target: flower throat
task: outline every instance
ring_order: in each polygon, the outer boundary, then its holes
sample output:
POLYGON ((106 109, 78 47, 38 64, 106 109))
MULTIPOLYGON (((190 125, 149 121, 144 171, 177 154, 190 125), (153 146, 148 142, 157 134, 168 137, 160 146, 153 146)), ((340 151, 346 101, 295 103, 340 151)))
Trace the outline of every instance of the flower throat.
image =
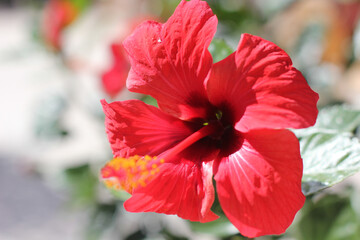
POLYGON ((144 187, 153 179, 155 175, 159 173, 161 165, 165 163, 183 151, 201 140, 206 140, 207 143, 211 143, 210 145, 204 144, 204 147, 213 149, 213 147, 221 149, 229 149, 230 142, 234 142, 234 132, 232 126, 228 124, 224 124, 223 112, 219 110, 214 114, 216 118, 208 121, 203 121, 196 131, 167 151, 157 156, 142 156, 118 157, 113 159, 104 166, 101 171, 106 187, 118 190, 125 190, 131 194, 135 188, 144 187))

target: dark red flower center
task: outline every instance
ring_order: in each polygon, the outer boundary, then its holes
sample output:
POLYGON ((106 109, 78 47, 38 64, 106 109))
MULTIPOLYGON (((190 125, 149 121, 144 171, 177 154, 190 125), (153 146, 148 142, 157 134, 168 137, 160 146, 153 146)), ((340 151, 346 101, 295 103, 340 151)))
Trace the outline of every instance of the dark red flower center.
POLYGON ((205 147, 212 146, 214 148, 220 150, 219 154, 222 156, 228 155, 236 151, 242 143, 241 139, 241 134, 234 128, 235 122, 230 109, 226 103, 220 108, 215 108, 216 110, 214 111, 213 118, 207 122, 203 123, 205 124, 212 125, 215 130, 213 133, 205 137, 204 136, 204 140, 208 142, 208 146, 205 143, 205 147))
MULTIPOLYGON (((221 157, 228 155, 236 151, 242 143, 241 134, 234 127, 234 122, 229 110, 225 107, 221 109, 212 106, 210 112, 212 112, 207 119, 197 119, 190 123, 194 131, 191 135, 173 147, 170 151, 167 152, 161 157, 167 159, 181 152, 186 155, 191 155, 198 154, 200 157, 200 161, 204 161, 213 160, 212 155, 215 152, 221 157)), ((194 159, 193 157, 188 159, 194 159)))

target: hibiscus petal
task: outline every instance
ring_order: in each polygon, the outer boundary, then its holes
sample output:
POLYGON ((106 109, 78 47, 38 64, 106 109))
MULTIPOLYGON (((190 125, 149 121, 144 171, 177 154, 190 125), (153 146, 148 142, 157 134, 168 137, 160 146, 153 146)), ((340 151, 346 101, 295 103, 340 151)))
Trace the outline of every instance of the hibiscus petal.
POLYGON ((207 89, 210 101, 215 105, 219 107, 224 106, 229 106, 233 115, 233 120, 238 130, 242 132, 252 129, 261 128, 302 128, 310 126, 315 123, 318 111, 316 105, 318 98, 318 94, 313 92, 300 72, 292 66, 291 59, 284 51, 274 44, 259 37, 248 34, 243 34, 240 41, 237 51, 225 59, 213 65, 213 67, 210 78, 207 83, 207 89))
POLYGON ((207 77, 212 65, 212 59, 211 55, 207 49, 216 31, 217 19, 206 2, 197 0, 187 2, 184 0, 179 4, 174 13, 164 25, 153 21, 149 21, 142 24, 124 42, 124 46, 129 55, 132 68, 127 81, 127 87, 132 91, 151 95, 157 99, 160 108, 164 111, 182 119, 189 119, 207 116, 208 102, 204 85, 205 78, 207 77))
POLYGON ((107 71, 102 74, 101 78, 103 87, 105 91, 109 96, 113 98, 125 87, 128 74, 130 67, 130 63, 129 63, 126 55, 122 45, 117 43, 111 44, 111 48, 113 59, 113 64, 107 71))
POLYGON ((111 49, 112 55, 114 59, 115 63, 117 63, 129 65, 128 61, 127 56, 123 47, 122 44, 115 42, 116 43, 112 43, 110 47, 111 49))
POLYGON ((114 157, 127 157, 135 155, 135 154, 144 156, 147 155, 155 156, 172 147, 177 143, 191 134, 192 132, 191 128, 182 121, 164 113, 157 108, 146 104, 139 100, 130 100, 118 102, 114 102, 109 104, 104 100, 101 100, 106 117, 105 122, 106 130, 111 147, 113 151, 114 157))
POLYGON ((194 221, 206 222, 215 220, 219 217, 210 210, 212 204, 214 200, 214 190, 212 182, 212 162, 196 163, 179 158, 171 163, 166 162, 160 167, 160 171, 150 183, 144 187, 134 190, 132 197, 125 202, 124 206, 127 211, 134 212, 153 212, 169 214, 175 214, 182 218, 194 221))
POLYGON ((119 64, 112 66, 109 70, 103 73, 101 77, 102 85, 104 90, 109 96, 113 98, 124 88, 126 84, 126 80, 128 72, 127 69, 124 69, 124 66, 118 65, 119 64))
POLYGON ((255 237, 270 234, 282 234, 292 222, 296 213, 304 204, 305 198, 301 191, 302 165, 302 160, 300 156, 298 140, 293 133, 287 130, 279 130, 261 129, 259 130, 253 130, 242 134, 244 140, 241 148, 236 152, 220 160, 214 168, 217 191, 222 208, 229 219, 238 229, 240 233, 248 237, 255 237))

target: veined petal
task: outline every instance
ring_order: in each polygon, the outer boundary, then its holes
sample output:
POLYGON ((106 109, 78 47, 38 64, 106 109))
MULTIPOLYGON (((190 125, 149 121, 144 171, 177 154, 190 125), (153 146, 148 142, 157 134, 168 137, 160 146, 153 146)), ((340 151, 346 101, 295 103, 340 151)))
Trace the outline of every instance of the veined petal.
POLYGON ((204 85, 204 81, 208 75, 212 65, 212 57, 208 50, 208 47, 216 31, 217 19, 205 1, 196 0, 190 1, 183 0, 176 9, 174 13, 164 25, 153 21, 149 21, 142 24, 124 42, 124 46, 130 57, 132 69, 128 77, 127 86, 131 91, 152 95, 158 102, 160 108, 164 111, 182 119, 189 119, 201 117, 206 118, 209 103, 208 102, 204 85))
POLYGON ((284 51, 274 44, 259 37, 248 34, 243 34, 240 41, 237 51, 225 59, 213 65, 210 78, 207 83, 207 90, 210 101, 215 105, 221 108, 221 106, 230 106, 237 129, 242 132, 252 129, 263 128, 302 128, 311 126, 315 123, 318 111, 316 105, 318 98, 318 94, 313 92, 300 72, 292 66, 291 59, 284 51))
POLYGON ((135 189, 131 198, 124 203, 125 210, 132 212, 153 212, 169 214, 175 214, 182 218, 194 221, 206 222, 215 220, 219 217, 210 210, 212 204, 214 200, 214 189, 212 183, 212 162, 203 162, 196 163, 192 161, 185 160, 180 157, 174 161, 163 163, 160 167, 160 171, 152 181, 144 187, 135 189))
POLYGON ((292 222, 294 217, 297 212, 304 204, 305 198, 301 191, 302 165, 302 160, 300 156, 299 145, 298 141, 294 134, 287 130, 278 130, 260 129, 251 131, 242 134, 244 140, 240 149, 236 152, 220 160, 214 168, 217 191, 222 208, 229 219, 238 229, 240 233, 248 237, 254 237, 271 234, 282 234, 292 222))
POLYGON ((114 157, 127 157, 135 155, 139 155, 143 156, 147 155, 156 156, 168 149, 191 134, 192 132, 189 126, 187 126, 185 122, 164 113, 157 108, 146 104, 139 100, 130 100, 118 102, 114 102, 109 104, 104 100, 101 100, 106 117, 105 122, 106 130, 111 147, 113 151, 114 157))

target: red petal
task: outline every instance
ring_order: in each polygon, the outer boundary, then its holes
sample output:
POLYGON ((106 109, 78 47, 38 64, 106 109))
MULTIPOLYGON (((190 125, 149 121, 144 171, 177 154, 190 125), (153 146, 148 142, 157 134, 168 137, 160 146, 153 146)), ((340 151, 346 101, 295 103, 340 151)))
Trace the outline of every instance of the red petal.
POLYGON ((160 108, 165 111, 177 117, 184 119, 189 119, 199 117, 206 117, 207 113, 204 109, 208 109, 208 102, 204 85, 204 81, 208 74, 212 65, 212 59, 211 55, 207 49, 215 33, 217 24, 217 18, 212 12, 207 3, 203 1, 196 0, 192 1, 182 1, 176 9, 174 13, 164 25, 153 21, 149 21, 142 24, 124 42, 124 47, 127 50, 131 60, 132 72, 128 77, 127 84, 129 90, 150 95, 157 99, 160 108))
POLYGON ((127 78, 130 67, 130 65, 124 52, 124 50, 121 44, 116 44, 116 43, 111 45, 111 48, 114 59, 114 63, 112 67, 106 72, 102 75, 102 84, 105 91, 110 97, 114 97, 125 87, 126 83, 126 78, 127 78))
POLYGON ((109 141, 115 157, 128 157, 136 154, 143 156, 148 155, 155 156, 172 147, 178 142, 189 136, 192 132, 190 128, 184 122, 162 112, 157 108, 146 104, 138 100, 131 100, 118 102, 114 102, 109 104, 104 100, 101 100, 106 117, 105 123, 109 141))
POLYGON ((318 94, 312 91, 304 78, 300 72, 292 66, 291 59, 284 51, 274 44, 259 37, 247 34, 243 34, 236 52, 225 59, 213 65, 211 76, 207 84, 207 88, 210 101, 215 105, 220 106, 225 105, 230 106, 234 116, 233 122, 237 122, 236 128, 242 132, 252 129, 261 128, 302 128, 310 126, 315 123, 318 111, 316 105, 318 98, 318 94))
POLYGON ((302 160, 300 156, 298 139, 289 130, 276 130, 262 129, 260 130, 252 130, 247 133, 243 134, 244 141, 241 148, 236 152, 222 159, 215 168, 215 177, 218 195, 222 208, 229 219, 238 229, 241 234, 251 238, 263 235, 283 233, 292 222, 296 213, 304 204, 305 198, 301 191, 302 165, 302 160))
POLYGON ((215 220, 219 217, 211 211, 210 208, 214 200, 214 191, 212 183, 212 162, 196 164, 193 162, 178 159, 176 162, 169 163, 165 163, 159 168, 161 169, 157 176, 148 185, 143 188, 139 188, 134 191, 132 197, 125 202, 124 206, 127 211, 134 212, 153 212, 169 214, 175 214, 182 218, 194 221, 206 222, 215 220))
POLYGON ((112 43, 110 47, 115 63, 124 63, 122 64, 128 63, 128 60, 124 49, 122 45, 123 44, 116 43, 112 43))
POLYGON ((110 97, 114 97, 124 88, 126 83, 127 71, 125 71, 119 66, 113 66, 109 71, 105 72, 102 76, 102 84, 105 91, 110 97))

